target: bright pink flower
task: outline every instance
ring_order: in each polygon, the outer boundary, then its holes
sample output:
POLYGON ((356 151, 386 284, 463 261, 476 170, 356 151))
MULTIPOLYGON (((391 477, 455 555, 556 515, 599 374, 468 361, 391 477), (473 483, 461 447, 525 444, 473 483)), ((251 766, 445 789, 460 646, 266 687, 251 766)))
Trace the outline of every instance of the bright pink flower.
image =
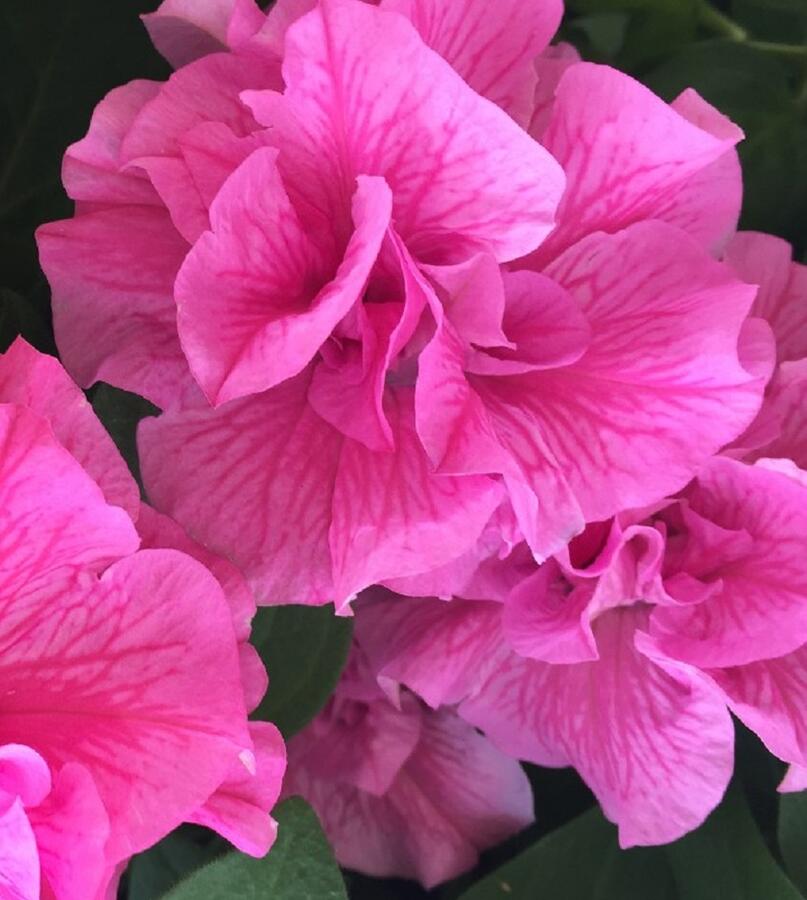
POLYGON ((210 565, 219 580, 190 556, 172 549, 141 549, 133 518, 149 520, 150 512, 140 512, 137 487, 83 395, 57 363, 18 339, 0 362, 0 430, 4 431, 0 459, 0 501, 5 519, 1 545, 0 685, 4 699, 0 722, 0 810, 5 888, 21 898, 39 898, 41 890, 59 900, 84 900, 101 896, 119 864, 189 818, 215 827, 249 852, 264 853, 274 836, 269 811, 277 794, 283 766, 282 743, 272 725, 247 728, 244 694, 265 689, 265 673, 238 650, 233 612, 242 611, 241 640, 253 607, 241 577, 230 566, 178 542, 167 527, 150 525, 154 546, 180 545, 210 565), (257 830, 255 803, 261 805, 262 831, 257 830))
POLYGON ((167 411, 141 428, 143 471, 150 498, 204 544, 235 561, 246 573, 260 603, 344 603, 373 582, 415 578, 471 552, 501 498, 508 496, 532 552, 543 559, 591 522, 681 489, 708 456, 736 437, 756 414, 769 368, 764 333, 745 322, 755 292, 710 256, 734 231, 741 187, 734 146, 741 132, 690 91, 670 107, 628 77, 608 68, 575 63, 567 51, 542 53, 561 13, 557 2, 507 3, 493 15, 477 0, 385 0, 378 7, 353 0, 280 2, 261 23, 247 0, 210 0, 197 6, 169 0, 147 22, 159 45, 174 61, 192 60, 162 86, 138 82, 114 92, 99 106, 87 137, 67 152, 64 183, 78 202, 76 218, 40 230, 41 258, 54 290, 54 314, 61 353, 82 384, 99 378, 145 395, 167 411), (532 124, 566 171, 517 124, 532 124))
POLYGON ((774 753, 801 766, 807 762, 807 722, 799 711, 806 708, 807 568, 803 546, 807 525, 804 481, 777 464, 749 466, 727 459, 714 459, 676 501, 588 528, 564 553, 528 574, 504 602, 397 600, 378 592, 359 602, 356 631, 382 684, 404 683, 432 705, 459 703, 459 713, 511 755, 548 766, 574 765, 598 797, 607 816, 618 823, 623 846, 670 841, 698 825, 719 801, 732 771, 733 736, 728 708, 755 730, 774 753))
POLYGON ((303 795, 315 808, 341 865, 374 875, 413 878, 430 887, 472 868, 481 852, 533 822, 532 800, 529 782, 518 764, 502 754, 451 710, 430 710, 407 691, 400 692, 394 705, 370 679, 356 647, 352 661, 324 711, 289 743, 289 769, 283 792, 303 795))
MULTIPOLYGON (((415 430, 410 348, 427 302, 418 265, 446 254, 461 257, 483 246, 505 261, 532 249, 550 229, 563 178, 554 161, 505 115, 480 99, 421 39, 400 14, 335 0, 297 21, 282 40, 277 34, 301 9, 295 4, 280 6, 252 36, 232 23, 247 21, 235 4, 206 4, 197 15, 179 4, 165 4, 149 25, 173 36, 180 19, 201 38, 233 47, 235 53, 204 55, 177 72, 164 88, 136 83, 110 95, 98 109, 89 136, 68 152, 64 180, 79 203, 77 218, 42 229, 39 246, 53 285, 56 326, 63 355, 84 384, 100 378, 142 393, 165 408, 196 404, 199 408, 160 422, 161 435, 145 429, 144 456, 150 495, 208 544, 226 552, 248 571, 262 602, 344 600, 377 578, 407 576, 450 560, 471 544, 499 499, 499 484, 486 477, 434 479, 415 430), (196 516, 197 490, 224 480, 207 467, 223 463, 246 489, 245 460, 254 460, 256 494, 242 497, 241 507, 258 506, 238 538, 224 503, 196 516), (287 507, 284 517, 297 543, 266 525, 301 487, 277 456, 268 465, 263 451, 295 444, 291 429, 314 458, 296 520, 287 507), (165 485, 151 463, 181 430, 187 431, 179 464, 197 467, 192 482, 177 469, 165 485), (214 413, 204 410, 171 325, 175 294, 182 346, 200 386, 217 402, 271 388, 240 408, 233 403, 214 413), (243 92, 243 87, 280 87, 276 48, 285 43, 285 93, 243 92), (369 95, 352 71, 356 59, 384 88, 369 95), (237 431, 229 463, 207 442, 237 431), (402 370, 400 388, 384 390, 385 374, 392 367, 402 370), (400 485, 400 499, 389 502, 382 494, 389 483, 400 485), (339 58, 324 59, 329 41, 341 47, 339 58), (322 65, 323 81, 311 81, 306 70, 322 65), (311 559, 310 573, 299 572, 300 553, 311 559), (447 128, 441 109, 456 110, 447 128), (344 495, 365 499, 347 505, 344 495), (261 235, 248 222, 263 222, 261 235)), ((497 53, 460 52, 453 63, 503 101, 512 96, 513 71, 532 79, 531 55, 543 48, 560 15, 556 5, 539 4, 520 16, 530 22, 514 41, 500 25, 482 41, 497 53)), ((450 47, 460 23, 454 7, 413 3, 409 12, 434 46, 450 47)))

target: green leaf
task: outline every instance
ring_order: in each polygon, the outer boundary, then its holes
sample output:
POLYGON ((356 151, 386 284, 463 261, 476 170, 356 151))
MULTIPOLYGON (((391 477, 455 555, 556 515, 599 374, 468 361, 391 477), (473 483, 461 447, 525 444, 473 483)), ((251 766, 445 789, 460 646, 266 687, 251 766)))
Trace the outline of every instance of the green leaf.
POLYGON ((252 640, 267 668, 270 686, 264 699, 252 717, 274 722, 286 738, 300 730, 319 712, 333 690, 347 659, 352 633, 352 618, 337 617, 332 606, 322 607, 285 606, 260 609, 253 622, 252 640))
POLYGON ((4 352, 18 335, 22 335, 26 340, 44 352, 55 353, 55 348, 49 326, 33 303, 16 292, 2 287, 0 291, 0 352, 4 352))
POLYGON ((570 24, 570 36, 574 43, 576 31, 585 31, 589 41, 580 48, 586 57, 612 62, 629 71, 657 62, 693 38, 698 22, 696 0, 572 0, 567 4, 572 17, 570 24), (621 40, 616 42, 616 18, 610 24, 605 16, 620 15, 623 20, 620 24, 621 40), (573 18, 578 13, 582 18, 573 18))
POLYGON ((725 799, 700 828, 665 848, 682 900, 800 900, 801 896, 771 855, 763 840, 751 815, 743 793, 735 785, 729 791, 725 799))
POLYGON ((747 29, 754 38, 769 41, 793 43, 803 42, 807 37, 807 2, 803 0, 732 0, 731 15, 734 20, 747 29))
POLYGON ((788 874, 801 891, 807 895, 807 792, 783 794, 780 798, 778 834, 780 848, 788 874))
POLYGON ((671 873, 662 848, 640 848, 624 851, 619 849, 614 826, 606 821, 599 809, 593 809, 552 833, 463 893, 460 900, 623 900, 677 900, 671 873))
POLYGON ((211 862, 230 846, 207 830, 185 824, 164 838, 146 852, 136 855, 132 860, 127 870, 128 884, 127 900, 155 900, 177 885, 194 871, 211 862))
POLYGON ((94 411, 111 436, 138 483, 142 487, 136 443, 136 432, 138 423, 142 418, 158 414, 159 410, 148 401, 136 394, 119 389, 100 382, 92 391, 92 404, 94 411))
POLYGON ((279 824, 277 841, 265 859, 255 859, 235 851, 196 872, 166 896, 166 900, 279 900, 348 900, 340 872, 314 812, 302 799, 296 797, 285 801, 274 812, 279 824))

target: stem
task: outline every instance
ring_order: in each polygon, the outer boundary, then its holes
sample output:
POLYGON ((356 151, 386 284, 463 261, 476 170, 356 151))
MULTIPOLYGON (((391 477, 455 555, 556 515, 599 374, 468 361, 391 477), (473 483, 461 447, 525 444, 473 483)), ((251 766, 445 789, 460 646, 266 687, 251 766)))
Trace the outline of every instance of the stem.
POLYGON ((747 30, 704 0, 699 7, 699 17, 702 24, 719 35, 735 41, 746 41, 748 37, 747 30))
POLYGON ((786 44, 773 42, 752 40, 748 40, 744 43, 749 47, 762 51, 791 58, 803 58, 807 63, 807 44, 786 44))

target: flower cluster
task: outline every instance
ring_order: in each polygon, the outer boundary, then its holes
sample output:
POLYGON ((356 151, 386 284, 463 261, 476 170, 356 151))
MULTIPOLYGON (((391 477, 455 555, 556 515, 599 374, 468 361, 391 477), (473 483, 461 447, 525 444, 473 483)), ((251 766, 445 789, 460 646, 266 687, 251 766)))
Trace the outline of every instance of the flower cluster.
MULTIPOLYGON (((282 762, 271 726, 245 726, 243 692, 253 704, 260 694, 247 645, 249 592, 262 604, 326 604, 357 618, 351 663, 325 711, 291 743, 287 792, 301 792, 317 809, 342 863, 434 884, 472 865, 477 852, 525 825, 532 818, 528 785, 515 760, 577 768, 628 845, 670 841, 698 825, 720 800, 732 771, 732 711, 792 768, 786 787, 807 785, 807 474, 807 421, 807 272, 776 237, 736 232, 742 193, 737 127, 690 89, 669 105, 623 72, 581 61, 571 46, 549 45, 562 15, 561 0, 278 0, 266 15, 250 0, 165 0, 145 25, 175 71, 165 83, 137 81, 112 91, 98 106, 86 137, 67 150, 62 176, 76 215, 38 230, 41 263, 52 286, 55 332, 64 365, 83 388, 100 380, 146 397, 163 411, 139 427, 139 452, 147 497, 162 514, 141 512, 120 464, 102 467, 84 429, 65 445, 112 501, 129 509, 147 546, 176 547, 207 564, 221 585, 176 551, 136 551, 134 525, 97 499, 92 527, 54 523, 53 533, 70 534, 70 573, 117 559, 93 589, 176 617, 176 645, 163 623, 152 637, 146 609, 126 629, 126 653, 144 653, 136 682, 92 655, 93 681, 112 703, 174 703, 189 747, 201 715, 193 785, 170 775, 177 804, 154 815, 147 796, 121 801, 115 770, 86 764, 110 827, 104 865, 114 866, 179 820, 211 823, 246 851, 261 853, 282 762), (222 704, 182 693, 185 675, 210 664, 217 653, 222 704), (263 749, 256 787, 236 763, 263 749), (224 779, 239 798, 238 806, 207 800, 224 779), (235 630, 217 624, 227 601, 239 612, 235 630), (183 659, 181 670, 160 662, 162 641, 183 659), (201 586, 172 590, 173 566, 201 586)), ((5 771, 52 773, 13 789, 15 815, 36 831, 38 810, 74 761, 20 718, 5 771)), ((14 593, 45 556, 13 561, 14 593)), ((86 502, 54 474, 72 515, 87 514, 86 502)), ((82 640, 124 653, 85 622, 82 640)), ((148 752, 150 737, 127 742, 127 752, 148 752)), ((75 679, 46 677, 66 693, 75 679)), ((65 664, 50 635, 44 649, 65 664)))

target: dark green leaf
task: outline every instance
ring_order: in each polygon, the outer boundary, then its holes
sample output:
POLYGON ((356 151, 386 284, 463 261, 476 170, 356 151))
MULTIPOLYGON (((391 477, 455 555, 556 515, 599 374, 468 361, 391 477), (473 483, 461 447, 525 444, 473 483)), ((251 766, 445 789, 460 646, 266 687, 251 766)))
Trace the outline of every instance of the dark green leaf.
POLYGON ((252 717, 274 722, 287 738, 303 728, 323 706, 337 681, 346 661, 352 634, 352 618, 335 616, 333 607, 288 606, 260 609, 253 623, 252 641, 258 650, 267 668, 270 684, 269 691, 252 717))
POLYGON ((779 824, 778 829, 779 843, 785 866, 790 877, 802 892, 807 894, 807 792, 783 794, 780 799, 779 824))
POLYGON ((547 836, 532 847, 476 884, 462 895, 461 900, 623 900, 676 900, 672 876, 662 848, 642 848, 625 851, 619 849, 614 826, 606 821, 598 809, 594 809, 547 836))
POLYGON ((52 353, 55 351, 49 326, 34 304, 16 292, 4 288, 0 290, 0 352, 6 351, 17 335, 22 335, 27 341, 43 351, 52 353))
POLYGON ((307 804, 299 798, 291 798, 280 805, 274 814, 279 823, 278 839, 270 852, 264 859, 256 859, 234 852, 199 870, 167 895, 166 900, 268 900, 348 900, 342 878, 316 816, 307 804))
POLYGON ((799 893, 770 854, 750 813, 743 793, 735 786, 728 793, 724 801, 699 829, 666 848, 681 900, 800 900, 799 893))
POLYGON ((93 106, 112 88, 135 77, 163 77, 168 71, 151 46, 138 15, 156 7, 156 0, 4 0, 0 6, 0 27, 3 37, 3 51, 0 55, 0 264, 0 282, 29 295, 38 277, 33 231, 42 221, 69 215, 73 205, 65 198, 60 181, 61 157, 67 145, 85 134, 93 106))
POLYGON ((160 411, 148 401, 138 395, 113 387, 101 382, 92 391, 92 405, 96 414, 112 437, 138 483, 141 484, 139 465, 136 444, 136 430, 139 422, 143 417, 155 415, 160 411))
POLYGON ((155 900, 177 885, 194 871, 211 862, 230 845, 204 829, 186 825, 170 834, 146 852, 136 855, 132 860, 127 871, 128 881, 128 900, 155 900))
POLYGON ((756 39, 793 43, 807 40, 807 2, 803 0, 732 0, 731 9, 732 18, 747 30, 756 39))
MULTIPOLYGON (((588 32, 589 46, 583 48, 585 57, 592 55, 584 51, 592 49, 593 58, 613 62, 630 71, 657 62, 693 38, 698 22, 696 0, 572 0, 568 5, 573 29, 579 30, 578 25, 588 32), (606 14, 622 16, 620 43, 615 43, 614 24, 607 26, 606 14), (603 52, 609 48, 618 52, 603 52), (574 16, 583 16, 583 22, 574 16)), ((571 32, 572 41, 576 36, 571 32)))

